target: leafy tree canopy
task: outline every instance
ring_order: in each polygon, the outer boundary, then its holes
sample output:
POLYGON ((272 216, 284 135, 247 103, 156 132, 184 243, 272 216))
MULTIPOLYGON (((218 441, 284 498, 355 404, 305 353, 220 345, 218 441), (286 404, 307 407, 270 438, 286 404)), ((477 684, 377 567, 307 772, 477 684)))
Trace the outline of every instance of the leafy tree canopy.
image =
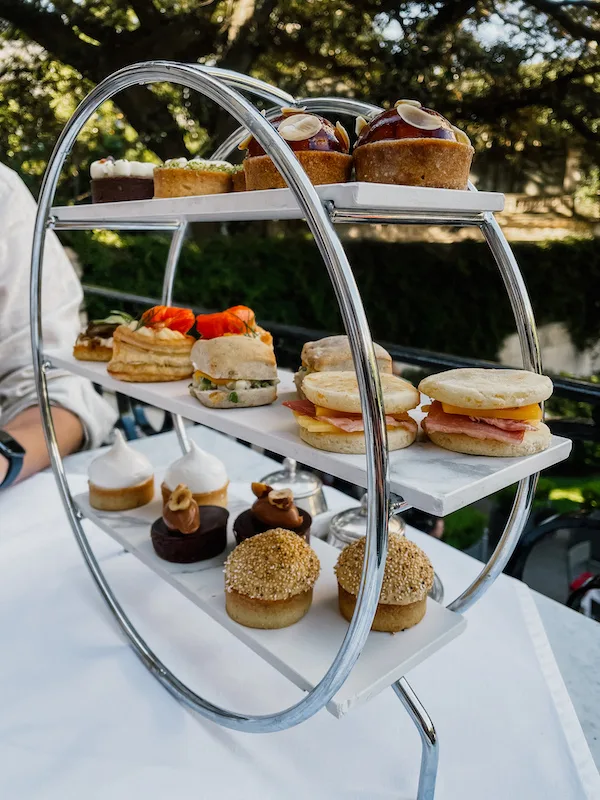
MULTIPOLYGON (((597 156, 600 113, 600 3, 593 0, 439 0, 435 2, 392 2, 381 0, 76 0, 0 0, 0 127, 0 157, 30 175, 34 185, 58 133, 75 106, 92 86, 117 69, 133 62, 160 59, 211 64, 252 74, 299 95, 335 94, 368 99, 383 106, 401 97, 418 97, 469 131, 478 149, 499 148, 509 159, 541 144, 560 149, 570 142, 582 150, 591 164, 597 156)), ((205 154, 234 127, 231 120, 212 104, 180 88, 161 86, 132 88, 105 105, 87 127, 74 152, 73 165, 82 165, 102 154, 168 158, 186 153, 205 154)), ((87 179, 79 186, 76 166, 71 167, 68 195, 85 191, 87 179)))

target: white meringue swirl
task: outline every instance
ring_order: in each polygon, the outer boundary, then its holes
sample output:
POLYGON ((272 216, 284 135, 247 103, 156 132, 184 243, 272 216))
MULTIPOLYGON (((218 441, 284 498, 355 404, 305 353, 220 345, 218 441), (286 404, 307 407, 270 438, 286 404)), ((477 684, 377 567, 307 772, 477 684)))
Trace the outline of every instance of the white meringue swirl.
POLYGON ((165 473, 164 482, 169 489, 173 490, 180 484, 186 484, 193 494, 201 494, 216 491, 223 488, 228 482, 225 466, 217 457, 204 451, 197 446, 195 442, 190 441, 190 451, 171 465, 165 473))
POLYGON ((92 461, 88 469, 88 475, 90 482, 102 488, 109 489, 120 489, 132 487, 144 482, 153 476, 153 467, 149 460, 126 443, 121 432, 116 429, 115 434, 115 442, 109 450, 92 461))

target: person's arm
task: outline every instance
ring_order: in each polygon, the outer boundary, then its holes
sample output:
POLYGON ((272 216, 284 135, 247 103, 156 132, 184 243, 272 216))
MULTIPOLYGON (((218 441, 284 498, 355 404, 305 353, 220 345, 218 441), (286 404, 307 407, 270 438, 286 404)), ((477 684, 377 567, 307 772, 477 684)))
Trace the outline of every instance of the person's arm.
MULTIPOLYGON (((19 481, 47 467, 50 462, 43 431, 40 412, 37 407, 30 407, 20 413, 3 427, 23 448, 26 452, 22 467, 17 480, 19 481)), ((84 430, 79 418, 71 412, 61 408, 52 408, 52 415, 57 439, 60 451, 63 456, 76 451, 80 448, 84 438, 84 430)), ((0 485, 8 470, 8 460, 0 455, 0 485)))

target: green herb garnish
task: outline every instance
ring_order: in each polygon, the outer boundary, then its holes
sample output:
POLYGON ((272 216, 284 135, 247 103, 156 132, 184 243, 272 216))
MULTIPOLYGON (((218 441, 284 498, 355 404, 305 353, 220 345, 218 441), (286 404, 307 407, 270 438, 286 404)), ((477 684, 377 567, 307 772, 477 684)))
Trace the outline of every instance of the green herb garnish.
POLYGON ((240 402, 239 401, 238 395, 236 391, 232 392, 228 395, 228 400, 231 402, 236 403, 240 402))

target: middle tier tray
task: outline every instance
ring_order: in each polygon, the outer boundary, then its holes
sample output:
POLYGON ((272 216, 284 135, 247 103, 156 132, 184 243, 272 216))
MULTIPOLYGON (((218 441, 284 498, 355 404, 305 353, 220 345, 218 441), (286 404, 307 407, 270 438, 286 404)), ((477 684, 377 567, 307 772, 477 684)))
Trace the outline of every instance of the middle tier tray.
MULTIPOLYGON (((298 427, 291 412, 280 404, 287 399, 297 399, 292 373, 280 369, 279 398, 273 405, 246 409, 218 410, 206 408, 188 393, 190 380, 160 383, 131 383, 115 380, 107 372, 105 363, 79 361, 70 356, 47 355, 53 365, 80 375, 112 391, 121 393, 271 451, 293 458, 302 463, 362 487, 366 486, 366 458, 359 455, 343 455, 321 451, 302 442, 297 433, 298 427)), ((495 458, 464 455, 444 450, 427 441, 418 441, 406 449, 390 452, 389 475, 391 491, 403 497, 406 502, 419 509, 438 516, 444 516, 568 458, 572 441, 554 435, 547 451, 523 458, 495 458)), ((417 419, 422 415, 415 413, 417 419)))

